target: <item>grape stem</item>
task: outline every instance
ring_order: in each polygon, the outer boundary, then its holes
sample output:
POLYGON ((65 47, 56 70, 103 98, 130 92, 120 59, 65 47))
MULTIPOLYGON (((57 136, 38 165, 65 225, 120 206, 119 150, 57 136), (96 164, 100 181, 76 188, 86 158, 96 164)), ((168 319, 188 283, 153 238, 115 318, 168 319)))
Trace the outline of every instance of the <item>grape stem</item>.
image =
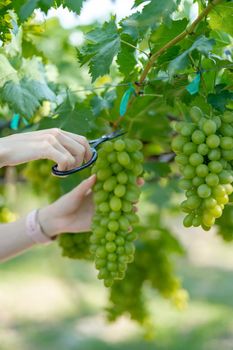
MULTIPOLYGON (((199 23, 204 18, 213 10, 215 6, 224 1, 222 0, 212 0, 208 5, 198 16, 191 24, 186 27, 186 29, 177 36, 171 40, 151 56, 143 70, 141 76, 139 80, 139 84, 135 86, 135 90, 136 96, 135 95, 131 97, 130 102, 129 100, 128 108, 130 108, 140 90, 140 84, 141 86, 144 82, 149 72, 153 66, 156 60, 166 51, 181 41, 187 36, 193 34, 195 29, 199 23)), ((119 117, 115 122, 113 125, 114 129, 116 129, 123 118, 119 117)))
POLYGON ((121 38, 121 42, 124 43, 124 44, 129 46, 144 54, 149 58, 150 58, 150 55, 144 51, 132 44, 122 39, 121 38))

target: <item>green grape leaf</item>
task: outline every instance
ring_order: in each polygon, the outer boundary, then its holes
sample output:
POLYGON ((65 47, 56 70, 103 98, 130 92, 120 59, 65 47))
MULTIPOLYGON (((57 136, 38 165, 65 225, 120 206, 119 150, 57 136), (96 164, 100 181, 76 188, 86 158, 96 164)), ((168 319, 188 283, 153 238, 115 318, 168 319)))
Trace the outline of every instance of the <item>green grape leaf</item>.
POLYGON ((24 1, 25 0, 20 0, 14 3, 14 10, 15 10, 18 16, 20 22, 24 22, 33 12, 38 6, 39 0, 30 0, 24 1))
POLYGON ((148 0, 135 0, 135 2, 133 6, 133 8, 137 7, 141 4, 147 1, 148 0))
POLYGON ((170 62, 168 69, 169 73, 171 76, 175 74, 175 72, 185 69, 189 64, 189 54, 195 50, 196 50, 203 54, 207 56, 212 49, 215 43, 215 39, 209 39, 204 36, 200 36, 192 45, 189 49, 186 50, 180 55, 170 62))
POLYGON ((214 93, 208 94, 207 99, 208 103, 209 103, 217 110, 222 112, 225 111, 227 103, 233 100, 233 92, 230 92, 229 90, 225 90, 221 89, 225 86, 222 85, 218 85, 220 86, 216 86, 216 92, 217 93, 213 94, 214 93))
POLYGON ((123 31, 124 34, 131 36, 134 41, 137 41, 139 38, 143 37, 144 28, 138 25, 138 19, 140 15, 139 11, 126 18, 121 21, 121 24, 123 31))
MULTIPOLYGON (((145 5, 141 12, 138 12, 126 18, 121 22, 124 33, 130 35, 135 40, 141 39, 145 36, 145 32, 147 32, 150 27, 153 31, 161 22, 165 23, 171 21, 170 17, 173 11, 175 11, 177 7, 177 0, 171 0, 155 1, 151 0, 150 3, 145 5)), ((136 5, 140 4, 145 1, 139 1, 136 5)))
POLYGON ((7 81, 12 80, 17 81, 17 72, 12 66, 6 57, 2 54, 0 54, 0 88, 4 86, 4 85, 7 81))
POLYGON ((47 100, 54 101, 56 97, 52 90, 45 84, 34 80, 22 79, 17 83, 13 81, 7 81, 3 87, 1 93, 1 97, 3 102, 8 103, 9 105, 15 112, 27 117, 31 118, 38 107, 43 100, 47 100))
POLYGON ((113 103, 116 98, 116 92, 115 90, 111 90, 107 92, 106 92, 104 96, 97 96, 97 95, 92 98, 91 103, 92 108, 93 112, 94 115, 97 116, 104 110, 106 109, 107 110, 112 108, 113 107, 113 103))
POLYGON ((37 7, 41 7, 40 8, 43 12, 47 13, 47 12, 54 4, 54 0, 39 0, 39 6, 37 7))
POLYGON ((114 58, 120 50, 120 38, 118 34, 117 29, 115 22, 115 18, 112 18, 110 22, 105 22, 101 28, 97 28, 86 34, 86 38, 88 42, 84 49, 78 50, 78 59, 81 64, 82 65, 88 62, 89 66, 89 71, 92 77, 92 81, 94 81, 99 77, 109 73, 110 67, 114 58))
POLYGON ((213 11, 210 12, 209 17, 209 26, 214 30, 218 30, 223 31, 233 36, 233 3, 231 2, 227 2, 229 3, 223 2, 225 3, 220 4, 215 7, 213 11))
POLYGON ((136 46, 137 43, 134 41, 132 39, 129 35, 123 34, 120 39, 124 41, 122 42, 121 40, 121 49, 117 57, 117 63, 119 67, 120 72, 127 78, 134 69, 137 62, 136 60, 135 53, 135 48, 130 46, 125 43, 126 42, 134 46, 136 46))
POLYGON ((68 9, 77 13, 78 14, 80 14, 80 11, 85 0, 57 0, 59 1, 51 0, 17 0, 17 3, 16 0, 13 6, 18 16, 20 22, 24 22, 29 17, 30 17, 35 9, 40 8, 43 12, 47 13, 50 8, 54 6, 59 6, 61 5, 68 8, 68 9))
POLYGON ((82 6, 85 0, 65 0, 61 1, 61 2, 64 7, 66 7, 72 11, 78 14, 80 14, 80 12, 82 8, 82 6))
POLYGON ((79 134, 84 134, 88 133, 91 129, 91 124, 93 117, 91 110, 84 104, 79 104, 73 105, 68 97, 57 109, 56 112, 57 116, 54 118, 46 117, 40 122, 39 129, 55 128, 60 128, 66 131, 79 134))
POLYGON ((177 1, 175 0, 171 0, 155 1, 151 0, 151 2, 144 7, 139 18, 139 25, 145 26, 150 26, 153 28, 155 24, 159 23, 162 21, 166 22, 168 18, 169 19, 172 12, 176 10, 177 5, 177 1))
POLYGON ((167 43, 182 32, 187 27, 188 23, 187 19, 184 19, 180 20, 172 21, 170 26, 165 25, 165 24, 160 25, 156 30, 151 33, 150 40, 152 44, 153 42, 153 52, 157 51, 167 43))

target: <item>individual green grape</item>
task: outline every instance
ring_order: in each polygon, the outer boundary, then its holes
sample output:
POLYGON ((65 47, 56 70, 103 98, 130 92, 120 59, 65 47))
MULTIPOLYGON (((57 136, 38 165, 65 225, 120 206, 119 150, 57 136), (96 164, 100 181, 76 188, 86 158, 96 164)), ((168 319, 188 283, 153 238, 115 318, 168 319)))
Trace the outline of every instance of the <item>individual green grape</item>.
POLYGON ((197 145, 192 142, 188 142, 184 144, 183 149, 183 153, 186 155, 190 155, 195 152, 196 152, 197 148, 197 145))
POLYGON ((186 165, 184 168, 183 173, 185 179, 192 179, 195 175, 195 169, 194 167, 190 165, 186 165))
POLYGON ((222 164, 220 162, 216 161, 213 161, 209 162, 208 166, 211 172, 215 173, 219 173, 221 172, 223 168, 222 169, 222 164))
POLYGON ((211 149, 208 154, 209 161, 210 160, 214 160, 212 161, 220 160, 221 158, 221 153, 220 149, 216 148, 217 149, 211 149))
POLYGON ((186 227, 191 227, 193 223, 194 216, 193 214, 189 214, 186 216, 185 217, 183 221, 183 225, 186 227))
POLYGON ((210 197, 204 200, 204 204, 207 209, 211 209, 215 207, 217 204, 217 202, 214 198, 210 197))
POLYGON ((217 186, 219 182, 219 178, 216 174, 212 173, 210 173, 210 175, 209 173, 205 179, 206 183, 206 184, 212 187, 215 186, 217 186))
POLYGON ((202 177, 206 177, 208 175, 209 171, 208 166, 204 164, 200 164, 196 169, 196 172, 197 176, 202 177))
POLYGON ((222 116, 222 121, 225 123, 233 123, 233 115, 232 111, 225 111, 222 116))
POLYGON ((220 143, 221 148, 225 150, 231 150, 233 147, 233 141, 232 137, 226 136, 224 137, 222 137, 220 143))
POLYGON ((179 187, 184 190, 188 190, 188 189, 192 188, 192 181, 187 179, 181 179, 179 182, 179 187))
POLYGON ((203 118, 203 113, 199 107, 195 106, 193 106, 190 110, 190 115, 193 121, 193 122, 198 123, 201 118, 203 118))
POLYGON ((194 166, 194 167, 199 165, 203 163, 203 160, 204 162, 203 156, 198 153, 194 153, 189 157, 189 161, 192 166, 194 166))
POLYGON ((205 135, 202 131, 198 130, 195 130, 193 134, 192 135, 192 141, 196 144, 198 145, 203 143, 205 140, 205 135))
POLYGON ((207 137, 206 142, 207 146, 212 149, 217 148, 220 144, 220 140, 218 136, 216 135, 211 135, 207 137))
POLYGON ((203 124, 203 129, 204 133, 208 136, 212 134, 216 134, 215 133, 217 129, 216 123, 214 121, 210 120, 206 120, 203 124))
POLYGON ((203 184, 199 186, 197 190, 197 192, 200 198, 208 198, 211 194, 211 190, 209 186, 205 184, 203 184))
POLYGON ((182 165, 187 165, 189 161, 189 159, 186 155, 182 154, 178 154, 175 158, 176 163, 182 165))
POLYGON ((187 140, 185 137, 178 135, 180 136, 178 136, 173 139, 171 147, 172 147, 173 151, 175 151, 177 153, 182 152, 183 146, 186 144, 187 140))
POLYGON ((190 123, 184 123, 180 131, 181 135, 184 136, 190 136, 195 129, 195 125, 194 125, 190 123))
POLYGON ((207 155, 209 151, 209 149, 207 145, 203 143, 199 145, 197 150, 199 151, 197 152, 203 156, 207 155))
POLYGON ((107 146, 102 147, 92 173, 97 173, 97 181, 94 187, 94 199, 96 206, 96 211, 93 218, 90 250, 94 259, 97 270, 99 269, 98 278, 104 280, 105 287, 111 287, 115 280, 124 278, 128 263, 134 261, 134 253, 135 249, 133 241, 137 236, 131 230, 138 221, 138 217, 133 211, 133 204, 138 200, 140 193, 137 183, 137 178, 143 171, 142 165, 143 157, 140 150, 142 146, 138 140, 125 139, 123 138, 112 141, 108 141, 107 146), (104 184, 100 187, 98 186, 99 181, 104 184))

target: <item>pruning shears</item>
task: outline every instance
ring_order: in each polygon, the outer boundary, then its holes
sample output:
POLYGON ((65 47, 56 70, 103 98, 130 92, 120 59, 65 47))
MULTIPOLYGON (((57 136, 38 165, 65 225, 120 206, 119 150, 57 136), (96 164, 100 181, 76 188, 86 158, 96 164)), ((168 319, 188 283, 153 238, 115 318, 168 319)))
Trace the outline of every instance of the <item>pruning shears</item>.
POLYGON ((61 177, 69 175, 80 171, 90 166, 97 160, 98 156, 98 152, 96 148, 101 144, 106 141, 114 139, 121 136, 126 133, 126 132, 122 130, 118 130, 109 134, 101 136, 100 138, 92 140, 89 141, 89 145, 91 146, 92 156, 90 160, 84 164, 80 166, 66 171, 62 171, 58 170, 58 164, 55 164, 52 168, 52 174, 56 176, 61 177))

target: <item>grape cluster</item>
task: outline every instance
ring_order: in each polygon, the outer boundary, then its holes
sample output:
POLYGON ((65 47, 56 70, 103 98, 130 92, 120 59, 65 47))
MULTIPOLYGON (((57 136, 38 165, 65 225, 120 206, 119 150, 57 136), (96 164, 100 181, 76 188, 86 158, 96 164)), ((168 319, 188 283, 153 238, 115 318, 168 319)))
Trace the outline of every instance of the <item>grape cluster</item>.
POLYGON ((141 151, 142 145, 140 141, 126 138, 105 142, 99 152, 99 156, 95 165, 91 171, 97 175, 97 181, 94 190, 94 199, 96 210, 93 220, 92 229, 93 233, 90 238, 90 249, 94 257, 96 267, 99 271, 98 278, 103 279, 106 287, 110 287, 115 279, 124 279, 127 264, 133 261, 135 247, 133 242, 136 238, 136 234, 130 230, 134 224, 138 222, 138 218, 133 209, 133 203, 137 201, 140 194, 140 190, 136 183, 137 178, 142 173, 143 169, 142 165, 143 157, 141 151))
POLYGON ((223 214, 220 218, 216 220, 217 232, 218 235, 222 237, 224 241, 229 242, 231 242, 233 239, 233 206, 231 205, 229 205, 225 207, 223 214))
POLYGON ((53 164, 51 161, 45 160, 39 160, 33 161, 28 163, 23 171, 24 176, 31 184, 35 193, 39 195, 43 194, 47 194, 52 201, 57 199, 61 195, 61 191, 59 181, 59 179, 51 175, 51 168, 53 164))
POLYGON ((8 10, 12 7, 11 6, 12 0, 0 0, 0 38, 3 42, 7 42, 11 40, 11 31, 13 28, 12 22, 12 18, 8 10))
POLYGON ((175 159, 183 176, 180 182, 180 186, 185 192, 187 199, 181 203, 182 210, 187 213, 183 223, 185 227, 195 226, 196 227, 201 225, 203 229, 208 230, 222 214, 225 205, 229 200, 229 196, 233 191, 232 183, 233 181, 233 173, 232 169, 233 161, 233 113, 229 111, 225 111, 223 115, 214 117, 204 116, 201 110, 197 107, 193 107, 190 111, 192 122, 179 122, 175 124, 175 129, 179 134, 172 140, 172 148, 177 155, 175 159))
POLYGON ((182 289, 179 279, 175 276, 172 262, 169 257, 175 253, 181 253, 182 249, 178 242, 167 229, 163 227, 157 222, 156 227, 152 229, 153 226, 152 221, 157 219, 151 217, 147 225, 140 226, 139 230, 144 232, 136 242, 135 262, 129 266, 126 273, 126 277, 124 280, 115 282, 110 291, 110 304, 107 310, 109 320, 114 321, 119 317, 125 314, 129 314, 131 318, 144 325, 146 321, 150 318, 145 296, 144 291, 145 286, 149 286, 158 291, 164 297, 170 299, 175 306, 181 309, 185 307, 187 302, 187 292, 182 289))
POLYGON ((70 233, 63 234, 59 236, 59 245, 62 249, 62 256, 67 257, 73 259, 82 259, 89 260, 91 259, 90 246, 89 242, 91 233, 90 233, 84 232, 86 233, 80 233, 76 234, 70 233))

